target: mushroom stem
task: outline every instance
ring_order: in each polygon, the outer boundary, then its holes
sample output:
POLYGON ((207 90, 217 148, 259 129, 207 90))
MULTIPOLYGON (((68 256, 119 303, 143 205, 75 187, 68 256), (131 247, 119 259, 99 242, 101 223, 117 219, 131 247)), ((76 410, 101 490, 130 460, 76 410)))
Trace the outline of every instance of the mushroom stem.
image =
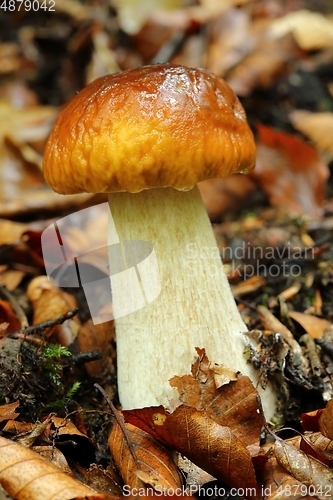
MULTIPOLYGON (((142 308, 125 316, 117 318, 117 305, 121 292, 112 283, 116 322, 119 397, 123 408, 127 409, 168 404, 177 394, 167 381, 175 375, 182 375, 189 372, 196 355, 195 347, 204 348, 211 362, 225 365, 250 377, 254 384, 258 386, 258 374, 244 356, 245 338, 243 334, 247 329, 236 306, 222 263, 213 231, 197 187, 190 191, 184 192, 169 188, 156 188, 133 194, 122 192, 109 195, 109 204, 120 242, 124 240, 146 240, 153 245, 156 255, 161 285, 161 291, 157 298, 142 308)), ((266 417, 270 418, 276 410, 276 396, 270 386, 264 391, 259 388, 266 417)), ((156 287, 156 278, 152 277, 151 287, 156 287)))

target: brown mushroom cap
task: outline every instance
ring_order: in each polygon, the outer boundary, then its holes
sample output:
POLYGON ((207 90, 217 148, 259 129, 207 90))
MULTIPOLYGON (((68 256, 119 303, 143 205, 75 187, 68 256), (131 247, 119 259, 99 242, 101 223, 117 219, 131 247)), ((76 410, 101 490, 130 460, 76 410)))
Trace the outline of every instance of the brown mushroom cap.
POLYGON ((138 192, 149 188, 170 186, 180 190, 192 189, 199 181, 211 178, 221 177, 253 168, 255 160, 255 147, 252 133, 247 124, 245 113, 238 99, 227 84, 208 70, 187 68, 180 66, 167 64, 141 67, 97 79, 75 96, 59 115, 46 145, 43 170, 46 181, 59 193, 67 194, 83 192, 108 192, 121 191, 138 192))

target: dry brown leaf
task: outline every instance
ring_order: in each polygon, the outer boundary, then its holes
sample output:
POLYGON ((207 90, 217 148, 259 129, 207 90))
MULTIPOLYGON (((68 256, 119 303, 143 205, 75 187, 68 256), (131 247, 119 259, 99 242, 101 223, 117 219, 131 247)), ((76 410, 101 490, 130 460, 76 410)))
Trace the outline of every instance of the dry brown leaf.
POLYGON ((0 74, 6 74, 11 73, 16 71, 20 68, 21 64, 20 50, 18 45, 10 42, 6 43, 2 42, 0 45, 0 74))
POLYGON ((305 50, 317 50, 327 48, 333 46, 333 21, 320 13, 307 10, 299 10, 294 12, 291 12, 280 18, 273 21, 269 29, 269 35, 275 38, 279 38, 291 32, 300 47, 305 50))
POLYGON ((7 323, 7 328, 0 335, 0 337, 6 334, 15 332, 21 329, 21 323, 9 302, 0 299, 0 323, 7 323))
POLYGON ((181 405, 169 414, 162 406, 135 410, 127 410, 123 412, 125 419, 149 433, 158 440, 180 452, 186 456, 197 465, 210 474, 230 486, 236 488, 246 488, 249 493, 249 498, 257 498, 257 483, 250 453, 241 442, 231 431, 228 427, 224 427, 218 424, 207 415, 205 411, 198 411, 185 405, 181 405))
POLYGON ((218 365, 211 365, 203 349, 196 349, 199 355, 197 360, 192 366, 192 375, 175 376, 170 381, 170 385, 177 388, 180 400, 183 405, 189 406, 199 411, 204 411, 207 416, 222 426, 229 427, 233 434, 242 442, 245 447, 254 444, 259 444, 261 430, 264 424, 264 418, 259 409, 258 394, 249 378, 244 376, 238 377, 236 373, 218 365))
POLYGON ((288 314, 289 317, 299 323, 302 327, 313 339, 322 338, 324 334, 325 330, 329 329, 332 325, 329 321, 322 318, 319 318, 313 315, 299 312, 295 311, 289 311, 288 314))
POLYGON ((86 369, 90 376, 94 377, 98 377, 105 373, 112 374, 110 373, 115 373, 115 362, 112 355, 113 352, 112 343, 115 339, 115 327, 113 321, 108 321, 95 325, 93 324, 92 320, 89 320, 79 328, 77 339, 80 351, 91 351, 95 349, 99 349, 103 355, 103 358, 86 364, 86 369))
MULTIPOLYGON (((305 439, 313 446, 314 446, 316 450, 321 453, 327 453, 327 457, 328 455, 331 462, 332 462, 333 452, 333 442, 330 438, 326 437, 320 432, 310 432, 305 433, 304 438, 305 439)), ((332 463, 331 464, 330 462, 330 464, 332 468, 332 463)))
POLYGON ((0 219, 0 245, 8 245, 13 244, 19 242, 22 234, 27 228, 27 224, 11 221, 4 219, 0 219))
POLYGON ((29 449, 2 437, 0 437, 0 483, 8 494, 17 500, 73 500, 87 497, 93 500, 104 500, 104 495, 95 492, 86 486, 61 471, 55 466, 29 449))
POLYGON ((257 164, 251 176, 256 179, 267 194, 272 205, 284 207, 287 211, 296 214, 307 214, 313 216, 317 216, 322 212, 321 207, 324 200, 325 186, 329 173, 328 167, 321 159, 315 149, 298 138, 287 133, 259 124, 258 126, 259 140, 257 148, 257 164))
MULTIPOLYGON (((75 298, 71 295, 65 292, 58 287, 50 280, 45 276, 39 276, 31 281, 27 290, 27 295, 33 307, 33 323, 34 325, 58 318, 71 310, 77 307, 75 298)), ((66 346, 70 345, 76 338, 79 327, 79 320, 75 317, 72 319, 66 320, 63 324, 54 326, 44 331, 44 334, 55 339, 60 344, 66 346)))
POLYGON ((13 420, 9 420, 4 427, 2 430, 8 434, 13 434, 17 435, 21 434, 25 434, 29 433, 33 431, 37 424, 34 424, 25 422, 21 422, 13 420))
POLYGON ((214 73, 223 77, 228 70, 237 64, 248 54, 253 51, 256 44, 255 38, 250 31, 250 23, 249 12, 244 9, 235 8, 231 8, 211 21, 207 28, 207 35, 209 42, 207 45, 205 56, 205 66, 214 73))
POLYGON ((0 272, 0 285, 6 287, 7 290, 11 292, 15 290, 21 282, 25 276, 26 274, 25 272, 17 269, 7 269, 0 272))
POLYGON ((14 419, 20 414, 15 411, 21 403, 18 401, 12 403, 0 406, 0 422, 3 422, 9 420, 14 419))
POLYGON ((177 461, 177 465, 184 475, 186 483, 186 491, 197 492, 205 484, 215 480, 215 478, 199 467, 197 466, 187 458, 177 452, 176 457, 177 461))
POLYGON ((317 493, 318 499, 323 500, 327 497, 327 492, 333 492, 333 475, 331 469, 315 459, 309 456, 305 453, 294 446, 282 440, 276 440, 274 447, 274 453, 278 463, 292 475, 296 479, 302 483, 307 485, 309 494, 312 491, 317 493))
POLYGON ((318 150, 324 155, 326 161, 333 161, 333 144, 332 140, 333 134, 333 113, 329 112, 314 113, 306 110, 294 110, 289 115, 290 119, 294 127, 310 139, 318 150))
POLYGON ((328 438, 332 440, 333 440, 333 400, 331 399, 327 404, 326 408, 323 410, 319 418, 319 428, 322 434, 328 438))
POLYGON ((195 5, 191 6, 187 9, 191 16, 200 22, 204 23, 208 21, 217 17, 226 10, 234 6, 238 6, 242 4, 246 4, 249 0, 225 0, 221 1, 211 0, 200 0, 199 5, 195 5))
POLYGON ((112 455, 122 476, 125 486, 123 492, 126 496, 130 493, 134 494, 134 490, 144 492, 147 490, 147 486, 151 486, 156 492, 174 492, 181 491, 182 487, 182 480, 179 471, 170 454, 166 449, 149 434, 130 424, 124 424, 123 428, 115 421, 109 437, 109 447, 112 455), (126 432, 126 438, 124 435, 123 430, 126 432))
POLYGON ((146 0, 143 2, 140 0, 114 0, 114 4, 117 10, 119 24, 125 32, 132 35, 138 33, 142 27, 149 18, 152 11, 173 9, 180 6, 180 0, 146 0))
POLYGON ((52 445, 47 446, 35 446, 30 449, 40 456, 44 458, 49 462, 53 464, 63 472, 72 476, 72 472, 65 457, 61 451, 52 445))
POLYGON ((324 409, 319 409, 311 412, 303 413, 301 416, 300 422, 304 431, 310 431, 315 432, 319 431, 319 418, 323 410, 324 409))
POLYGON ((266 285, 266 280, 264 277, 260 276, 253 276, 231 287, 234 297, 240 297, 245 294, 252 293, 258 290, 266 285))
POLYGON ((213 221, 221 215, 228 209, 237 208, 247 196, 257 188, 253 180, 248 176, 240 174, 236 174, 222 179, 213 179, 202 182, 198 184, 201 195, 209 216, 213 221))
POLYGON ((258 87, 268 87, 274 83, 278 77, 287 71, 287 65, 290 60, 295 57, 299 50, 292 36, 288 35, 282 39, 276 40, 271 40, 262 35, 256 48, 253 52, 244 58, 243 61, 230 70, 225 76, 227 82, 237 95, 244 97, 250 95, 253 90, 258 87))
POLYGON ((212 367, 203 349, 197 349, 199 357, 192 367, 192 374, 173 378, 170 383, 179 390, 181 403, 173 412, 165 410, 162 406, 135 410, 127 410, 123 412, 125 419, 153 436, 164 444, 173 448, 184 455, 208 473, 233 487, 242 487, 251 489, 252 497, 256 497, 257 485, 251 455, 246 446, 258 441, 263 420, 263 416, 258 407, 258 394, 247 377, 239 377, 232 371, 234 380, 230 382, 230 370, 226 372, 218 365, 212 367))
POLYGON ((306 495, 306 485, 296 479, 281 466, 278 463, 275 457, 272 453, 271 448, 275 445, 265 445, 262 449, 262 453, 266 448, 268 459, 264 466, 261 474, 263 482, 262 491, 265 500, 286 500, 290 499, 297 500, 318 500, 318 496, 310 496, 306 495))

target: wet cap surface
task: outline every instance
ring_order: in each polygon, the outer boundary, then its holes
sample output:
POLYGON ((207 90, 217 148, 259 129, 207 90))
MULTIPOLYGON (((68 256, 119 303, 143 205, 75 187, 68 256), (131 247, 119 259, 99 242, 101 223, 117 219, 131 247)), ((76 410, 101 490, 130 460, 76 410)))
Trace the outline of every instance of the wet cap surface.
POLYGON ((90 84, 74 97, 59 115, 45 148, 43 171, 46 180, 56 192, 66 194, 88 192, 96 193, 121 191, 138 192, 148 188, 170 186, 180 190, 192 189, 199 181, 229 175, 233 173, 252 169, 255 162, 255 146, 252 133, 248 126, 244 111, 238 99, 226 83, 208 70, 166 64, 162 65, 146 66, 99 78, 90 84))

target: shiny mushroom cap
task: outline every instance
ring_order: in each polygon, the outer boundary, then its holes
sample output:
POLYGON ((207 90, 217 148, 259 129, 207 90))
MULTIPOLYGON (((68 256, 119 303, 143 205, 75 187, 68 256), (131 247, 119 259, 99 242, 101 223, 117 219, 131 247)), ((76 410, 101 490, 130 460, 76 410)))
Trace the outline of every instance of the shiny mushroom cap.
POLYGON ((237 97, 227 84, 208 70, 188 68, 170 64, 146 66, 102 77, 91 83, 73 98, 59 115, 46 145, 43 170, 45 178, 55 191, 65 194, 88 192, 96 193, 121 191, 136 192, 155 187, 172 187, 179 190, 189 190, 199 182, 207 179, 227 176, 233 173, 247 171, 253 168, 255 161, 255 146, 253 136, 247 122, 245 113, 237 97))

